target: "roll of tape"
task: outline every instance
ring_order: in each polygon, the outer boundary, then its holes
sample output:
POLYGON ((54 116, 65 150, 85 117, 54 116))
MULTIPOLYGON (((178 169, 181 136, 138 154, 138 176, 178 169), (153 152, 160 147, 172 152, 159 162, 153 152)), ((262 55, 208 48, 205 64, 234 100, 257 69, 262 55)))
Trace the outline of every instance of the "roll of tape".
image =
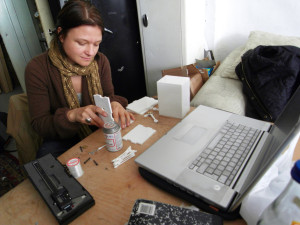
POLYGON ((80 159, 78 158, 73 158, 71 159, 67 162, 67 166, 71 174, 76 178, 78 178, 82 176, 84 172, 82 169, 80 162, 80 159))

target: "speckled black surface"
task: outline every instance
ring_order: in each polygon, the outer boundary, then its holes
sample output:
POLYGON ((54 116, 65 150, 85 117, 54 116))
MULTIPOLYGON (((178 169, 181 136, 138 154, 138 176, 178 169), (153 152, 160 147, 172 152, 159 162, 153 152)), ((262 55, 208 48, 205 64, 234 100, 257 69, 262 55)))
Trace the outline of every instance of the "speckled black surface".
POLYGON ((159 202, 141 199, 138 199, 135 203, 133 207, 131 215, 129 220, 128 225, 159 225, 163 224, 168 225, 210 225, 219 225, 223 224, 221 217, 203 212, 189 209, 171 205, 159 202), (154 215, 149 215, 142 213, 138 213, 138 208, 140 203, 147 203, 156 205, 154 215))

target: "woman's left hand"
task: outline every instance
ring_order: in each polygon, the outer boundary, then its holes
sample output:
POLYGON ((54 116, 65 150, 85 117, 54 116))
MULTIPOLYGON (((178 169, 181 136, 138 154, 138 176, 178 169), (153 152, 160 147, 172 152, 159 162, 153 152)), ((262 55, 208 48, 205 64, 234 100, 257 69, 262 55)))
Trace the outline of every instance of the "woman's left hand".
POLYGON ((113 101, 112 103, 111 101, 111 106, 113 114, 114 121, 118 123, 120 119, 121 123, 121 127, 124 128, 130 125, 130 120, 134 120, 135 119, 132 113, 129 112, 125 110, 121 104, 119 102, 113 101))

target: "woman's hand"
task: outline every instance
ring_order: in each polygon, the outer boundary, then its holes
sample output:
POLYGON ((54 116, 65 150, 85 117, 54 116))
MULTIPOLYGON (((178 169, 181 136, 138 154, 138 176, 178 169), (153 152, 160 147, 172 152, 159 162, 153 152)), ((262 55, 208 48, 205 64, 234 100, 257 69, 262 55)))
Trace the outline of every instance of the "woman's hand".
POLYGON ((85 124, 98 126, 96 127, 103 127, 104 123, 103 120, 97 115, 107 116, 107 113, 99 107, 98 107, 94 105, 89 105, 87 106, 74 109, 68 111, 67 116, 70 122, 79 122, 85 124), (88 121, 89 117, 91 119, 89 123, 88 121))
POLYGON ((120 119, 121 123, 121 127, 124 128, 130 125, 130 120, 134 120, 135 119, 132 113, 130 113, 124 109, 122 105, 118 102, 115 101, 111 102, 111 106, 113 114, 113 117, 116 123, 118 123, 120 119))

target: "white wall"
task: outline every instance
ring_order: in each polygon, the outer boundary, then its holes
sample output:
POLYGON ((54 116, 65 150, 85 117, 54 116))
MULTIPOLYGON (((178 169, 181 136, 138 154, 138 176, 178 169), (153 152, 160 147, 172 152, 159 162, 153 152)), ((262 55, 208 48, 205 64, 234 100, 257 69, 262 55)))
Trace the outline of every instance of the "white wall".
POLYGON ((259 30, 289 36, 300 36, 300 19, 299 15, 300 9, 300 0, 216 0, 206 0, 206 18, 205 35, 207 44, 210 49, 213 49, 216 60, 222 60, 235 48, 245 43, 246 43, 250 31, 259 30))
POLYGON ((185 0, 181 1, 182 13, 183 14, 182 19, 182 37, 184 46, 182 46, 183 50, 183 65, 195 63, 195 59, 202 59, 204 54, 203 48, 205 47, 203 45, 204 41, 203 28, 205 24, 205 0, 185 0))

